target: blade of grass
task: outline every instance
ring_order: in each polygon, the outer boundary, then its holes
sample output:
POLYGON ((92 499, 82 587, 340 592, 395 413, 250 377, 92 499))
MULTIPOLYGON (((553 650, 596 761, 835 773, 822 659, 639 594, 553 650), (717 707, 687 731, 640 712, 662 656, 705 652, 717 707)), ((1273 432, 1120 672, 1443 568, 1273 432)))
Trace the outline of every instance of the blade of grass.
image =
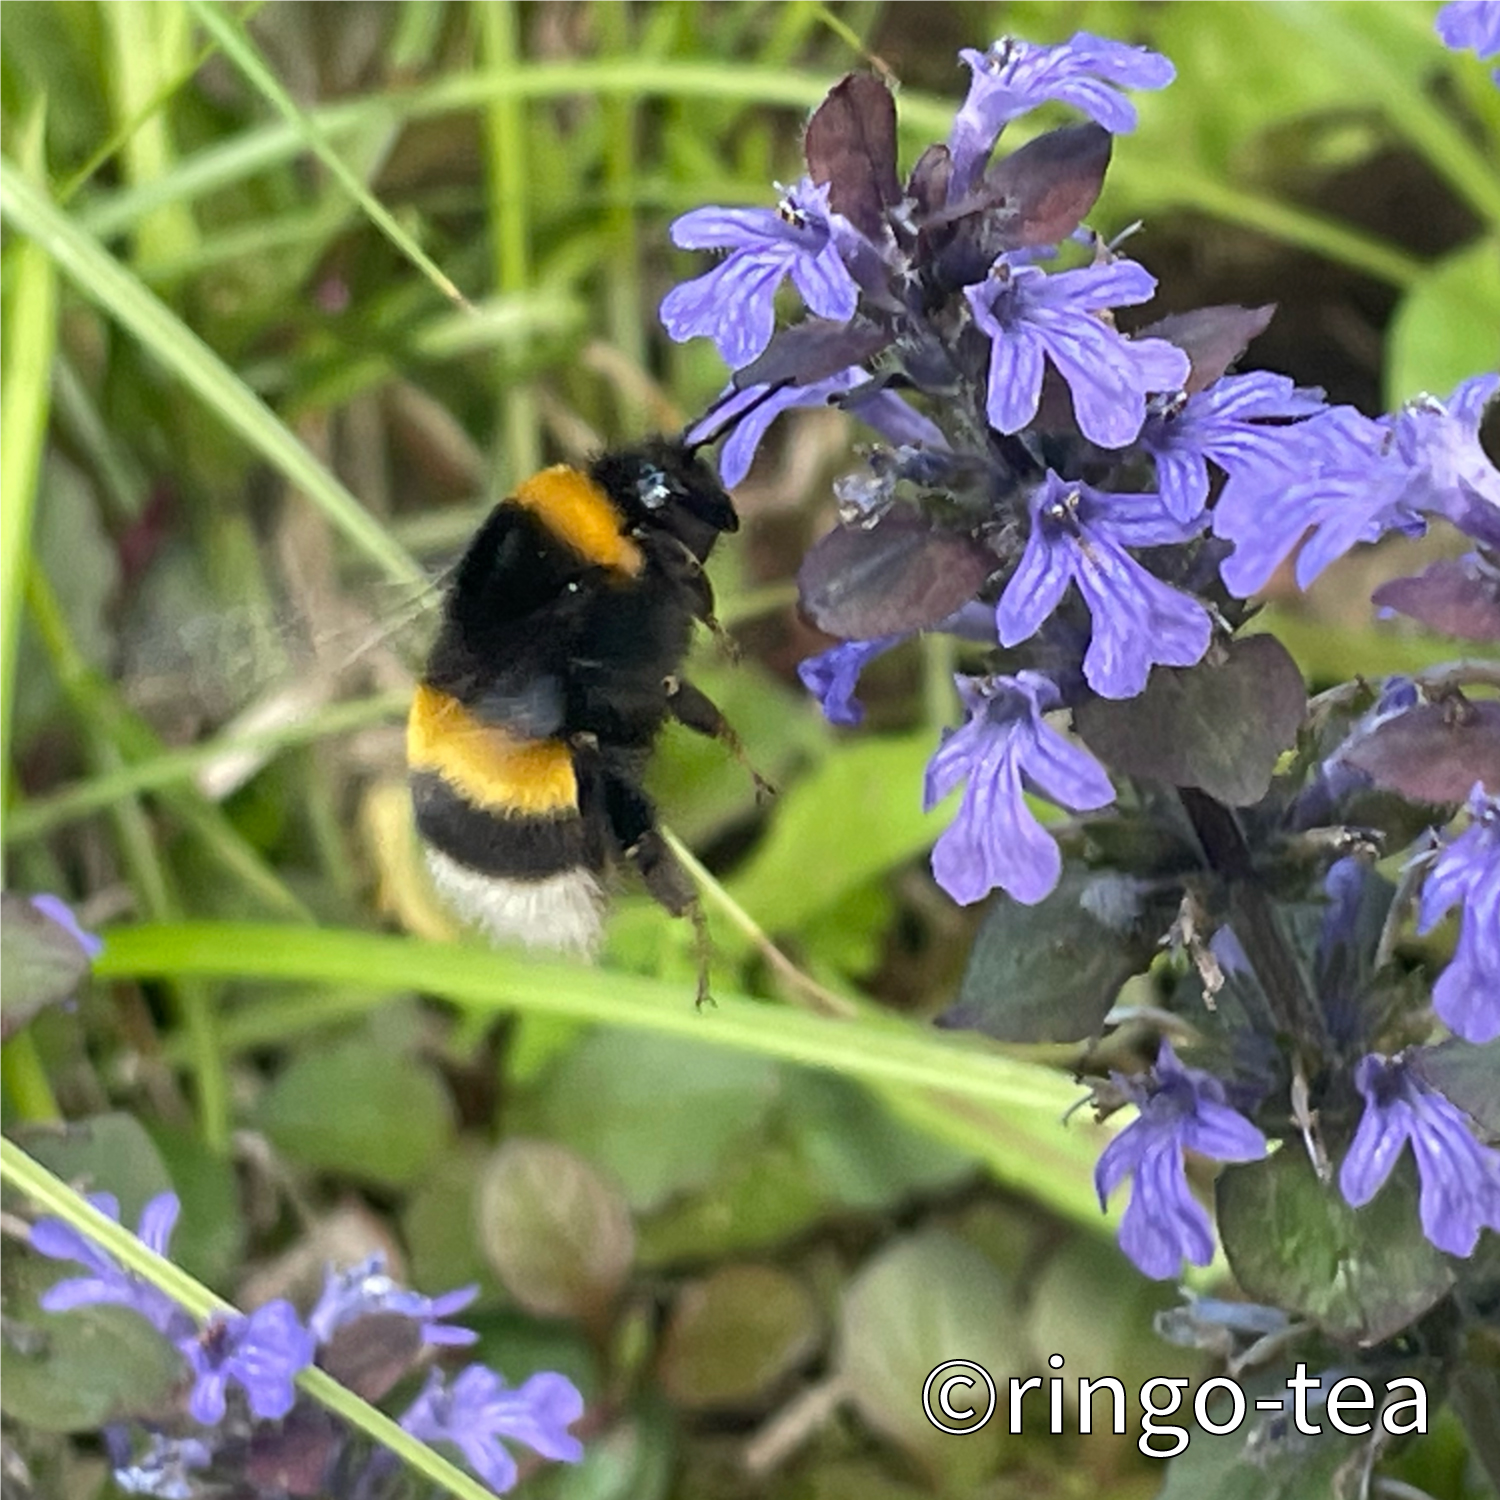
POLYGON ((276 78, 242 28, 210 0, 187 0, 188 7, 246 79, 273 105, 302 140, 304 148, 316 156, 397 249, 412 262, 443 295, 463 308, 469 304, 459 289, 359 179, 335 149, 315 117, 301 108, 276 78))
POLYGON ((1090 1172, 1103 1136, 1090 1126, 1058 1139, 1058 1121, 1077 1100, 1077 1088, 1062 1074, 893 1017, 866 1014, 843 1021, 721 992, 715 1007, 699 1012, 687 988, 637 975, 529 958, 519 954, 342 930, 226 923, 186 923, 109 929, 94 972, 101 978, 210 977, 290 981, 334 986, 347 1002, 349 991, 364 985, 374 1005, 378 995, 413 991, 441 997, 471 1014, 539 1013, 646 1030, 834 1071, 876 1084, 983 1102, 1007 1118, 1013 1148, 1072 1163, 1070 1171, 1050 1171, 1032 1186, 1037 1198, 1076 1223, 1098 1225, 1090 1172))
POLYGON ((336 529, 391 579, 417 589, 427 582, 421 568, 225 363, 161 301, 8 162, 0 158, 0 213, 44 250, 78 289, 136 336, 214 412, 322 510, 336 529))
POLYGON ((252 751, 273 752, 318 742, 401 717, 409 705, 410 695, 403 689, 332 706, 293 723, 220 737, 190 747, 168 749, 103 776, 88 779, 16 807, 4 834, 8 843, 39 837, 64 825, 104 809, 120 799, 187 781, 218 760, 252 751))
MULTIPOLYGON (((484 111, 485 166, 495 289, 501 298, 522 296, 531 285, 525 101, 515 96, 497 95, 484 111)), ((493 455, 491 481, 493 494, 503 495, 540 465, 540 427, 534 394, 518 373, 524 364, 525 346, 519 343, 511 355, 500 354, 497 371, 499 400, 497 431, 505 436, 493 455)), ((494 0, 477 11, 481 50, 486 72, 503 77, 523 75, 518 10, 512 0, 494 0)))
MULTIPOLYGON (((70 1224, 135 1275, 166 1294, 200 1321, 215 1314, 228 1315, 238 1310, 165 1257, 156 1254, 120 1224, 106 1216, 12 1141, 0 1139, 0 1177, 47 1212, 70 1224)), ((308 1368, 296 1377, 299 1388, 390 1451, 409 1467, 460 1500, 494 1500, 493 1491, 464 1473, 403 1429, 399 1424, 316 1368, 308 1368)))
MULTIPOLYGON (((0 818, 9 804, 14 695, 24 581, 29 562, 32 520, 51 407, 51 374, 56 337, 57 293, 54 267, 42 248, 32 242, 14 242, 6 250, 6 286, 10 294, 4 320, 3 370, 5 395, 0 418, 0 818)), ((28 171, 39 175, 44 169, 45 101, 40 102, 25 127, 21 151, 28 171)))

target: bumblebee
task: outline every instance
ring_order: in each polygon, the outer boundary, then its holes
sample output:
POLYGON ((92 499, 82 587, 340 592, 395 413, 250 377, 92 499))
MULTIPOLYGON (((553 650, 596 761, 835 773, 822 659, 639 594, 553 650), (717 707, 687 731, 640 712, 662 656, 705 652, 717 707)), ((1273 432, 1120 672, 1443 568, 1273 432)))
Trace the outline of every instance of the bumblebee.
POLYGON ((586 469, 558 464, 531 477, 495 507, 464 551, 444 595, 439 631, 415 694, 408 721, 407 760, 416 820, 436 887, 452 907, 493 939, 592 955, 601 937, 609 876, 621 864, 633 866, 656 902, 703 928, 693 883, 664 840, 641 780, 655 737, 669 718, 740 749, 720 710, 679 675, 696 623, 713 624, 713 594, 703 566, 719 538, 739 526, 732 502, 709 467, 684 440, 661 437, 599 456, 586 469))

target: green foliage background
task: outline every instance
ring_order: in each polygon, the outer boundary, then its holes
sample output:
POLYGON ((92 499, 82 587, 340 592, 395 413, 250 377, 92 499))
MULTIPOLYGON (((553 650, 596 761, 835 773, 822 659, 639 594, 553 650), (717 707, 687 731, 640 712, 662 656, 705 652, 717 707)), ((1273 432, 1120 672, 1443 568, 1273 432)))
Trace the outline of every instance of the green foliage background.
MULTIPOLYGON (((514 1376, 561 1367, 590 1395, 585 1464, 529 1479, 527 1493, 582 1496, 1154 1494, 1163 1476, 1124 1436, 942 1439, 919 1416, 920 1380, 943 1357, 981 1357, 996 1375, 1031 1373, 1053 1348, 1077 1371, 1139 1380, 1185 1367, 1148 1325, 1171 1291, 1144 1284, 1115 1252, 1089 1183, 1100 1130, 1060 1118, 1075 1095, 1055 1056, 1008 1056, 926 1026, 952 993, 971 926, 929 883, 924 858, 943 817, 920 812, 921 770, 953 708, 942 648, 914 649, 875 676, 871 733, 836 735, 796 687, 791 667, 818 644, 790 611, 797 550, 824 524, 850 436, 832 419, 794 423, 741 496, 748 531, 715 565, 738 664, 705 646, 695 670, 783 792, 769 810, 718 750, 669 733, 653 778, 668 820, 708 866, 718 1009, 694 1012, 690 936, 637 897, 621 900, 604 966, 593 971, 460 944, 424 899, 402 813, 399 727, 407 680, 394 624, 423 608, 427 581, 508 485, 540 465, 695 413, 724 380, 712 348, 670 346, 654 321, 659 296, 694 265, 668 246, 670 217, 700 203, 759 203, 798 174, 798 122, 843 71, 874 62, 899 78, 905 160, 945 133, 966 78, 953 53, 1006 32, 1050 42, 1082 28, 1159 47, 1179 71, 1117 151, 1095 223, 1109 235, 1144 218, 1136 253, 1162 277, 1165 308, 1278 298, 1284 309, 1256 357, 1371 410, 1494 365, 1500 302, 1500 101, 1484 65, 1442 52, 1427 3, 1301 4, 438 3, 7 3, 3 15, 3 709, 7 885, 66 893, 108 942, 79 1013, 45 1015, 4 1048, 5 1124, 60 1173, 138 1204, 169 1179, 184 1199, 183 1265, 225 1296, 304 1291, 319 1262, 384 1244, 425 1291, 481 1280, 481 1355, 514 1376), (62 1118, 94 1124, 65 1139, 43 1128, 62 1118)), ((1449 645, 1370 623, 1366 575, 1341 572, 1310 601, 1274 602, 1270 615, 1315 683, 1439 660, 1449 645)), ((96 1419, 16 1395, 4 1406, 49 1494, 96 1493, 101 1467, 63 1437, 96 1419)), ((1399 1461, 1434 1496, 1467 1494, 1457 1434, 1445 1426, 1399 1461)))

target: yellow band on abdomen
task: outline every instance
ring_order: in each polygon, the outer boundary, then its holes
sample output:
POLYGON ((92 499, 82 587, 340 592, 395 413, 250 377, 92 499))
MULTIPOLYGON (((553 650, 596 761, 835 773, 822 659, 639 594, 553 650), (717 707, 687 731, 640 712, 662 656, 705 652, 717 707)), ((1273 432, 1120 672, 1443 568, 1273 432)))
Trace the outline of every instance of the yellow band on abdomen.
POLYGON ((500 814, 539 815, 576 812, 578 805, 577 783, 571 751, 565 743, 555 740, 519 740, 477 719, 456 699, 426 684, 419 684, 410 710, 407 734, 407 759, 410 770, 434 772, 473 805, 500 814))
POLYGON ((508 500, 534 513, 548 530, 584 560, 631 577, 638 576, 644 565, 643 555, 633 540, 622 534, 623 517, 607 493, 587 475, 567 465, 557 465, 541 471, 519 485, 508 500))

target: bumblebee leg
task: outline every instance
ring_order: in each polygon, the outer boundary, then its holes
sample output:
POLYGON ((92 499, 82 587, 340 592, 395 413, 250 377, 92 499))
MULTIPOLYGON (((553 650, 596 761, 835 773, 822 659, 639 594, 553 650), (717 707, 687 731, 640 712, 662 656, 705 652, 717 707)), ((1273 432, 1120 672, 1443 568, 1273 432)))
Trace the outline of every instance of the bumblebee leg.
POLYGON ((696 1004, 699 1008, 712 1001, 709 985, 709 969, 712 951, 706 920, 692 879, 674 854, 656 825, 654 809, 643 791, 621 779, 607 776, 603 788, 608 820, 625 858, 637 869, 646 888, 654 900, 675 917, 688 917, 693 924, 696 942, 698 975, 696 1004))
POLYGON ((748 771, 753 780, 758 801, 764 802, 775 795, 776 788, 751 765, 743 742, 717 706, 702 692, 686 680, 673 676, 666 681, 668 710, 675 720, 691 730, 721 742, 748 771))

